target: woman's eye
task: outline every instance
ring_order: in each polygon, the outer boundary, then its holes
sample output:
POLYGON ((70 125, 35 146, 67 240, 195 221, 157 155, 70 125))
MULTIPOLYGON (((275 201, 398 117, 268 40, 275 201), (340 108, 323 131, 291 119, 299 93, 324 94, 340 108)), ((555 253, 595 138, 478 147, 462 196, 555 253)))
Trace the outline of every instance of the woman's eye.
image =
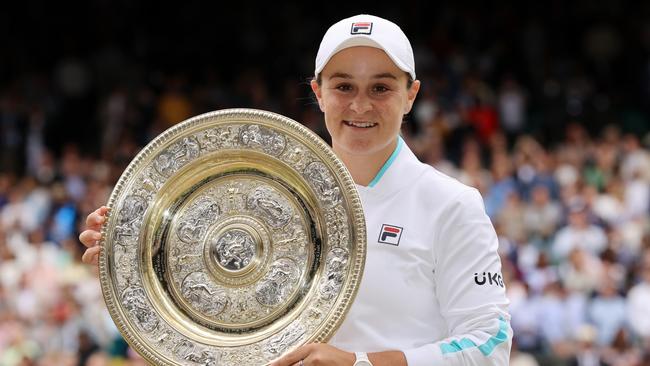
POLYGON ((382 85, 376 85, 378 86, 374 86, 372 90, 373 90, 374 93, 383 93, 388 91, 389 90, 386 86, 382 85))
POLYGON ((348 84, 341 84, 336 86, 336 89, 342 91, 348 91, 352 90, 352 86, 348 84))

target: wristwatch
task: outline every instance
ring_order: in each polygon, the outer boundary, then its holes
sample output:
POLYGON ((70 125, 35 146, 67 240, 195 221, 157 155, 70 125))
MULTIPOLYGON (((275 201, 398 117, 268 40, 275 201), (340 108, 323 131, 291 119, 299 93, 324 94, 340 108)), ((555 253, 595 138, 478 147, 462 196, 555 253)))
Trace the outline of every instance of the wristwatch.
POLYGON ((353 366, 373 366, 369 359, 368 358, 367 353, 363 352, 355 352, 356 360, 353 366))

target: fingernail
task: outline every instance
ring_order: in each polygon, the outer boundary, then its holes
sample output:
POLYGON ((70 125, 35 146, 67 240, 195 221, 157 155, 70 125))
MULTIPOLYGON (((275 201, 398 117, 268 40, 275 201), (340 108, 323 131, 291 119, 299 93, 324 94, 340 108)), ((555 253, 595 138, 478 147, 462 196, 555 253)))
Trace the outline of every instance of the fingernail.
POLYGON ((104 220, 104 218, 102 217, 98 217, 96 220, 97 223, 102 223, 104 220))
POLYGON ((93 239, 96 240, 102 239, 101 238, 101 233, 94 233, 93 235, 93 239))

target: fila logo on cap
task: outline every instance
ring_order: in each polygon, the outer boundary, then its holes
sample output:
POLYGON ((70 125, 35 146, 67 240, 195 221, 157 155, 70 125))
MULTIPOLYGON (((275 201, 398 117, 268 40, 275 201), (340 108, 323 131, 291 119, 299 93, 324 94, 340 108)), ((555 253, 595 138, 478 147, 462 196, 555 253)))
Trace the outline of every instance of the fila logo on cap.
POLYGON ((381 229, 379 238, 378 242, 380 243, 389 244, 397 246, 399 243, 403 229, 404 228, 398 227, 393 225, 383 224, 381 229))
POLYGON ((353 22, 351 29, 351 33, 352 35, 357 34, 371 34, 372 30, 372 22, 355 22, 354 24, 353 22))

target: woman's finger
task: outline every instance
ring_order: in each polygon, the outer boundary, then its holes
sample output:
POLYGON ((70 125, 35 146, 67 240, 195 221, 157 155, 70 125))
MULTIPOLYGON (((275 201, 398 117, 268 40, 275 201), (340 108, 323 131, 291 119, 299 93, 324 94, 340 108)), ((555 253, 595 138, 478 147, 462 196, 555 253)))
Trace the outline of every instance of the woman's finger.
POLYGON ((109 209, 105 206, 103 206, 88 215, 86 221, 86 225, 88 229, 92 229, 98 231, 101 229, 101 225, 105 222, 105 216, 109 209))
POLYGON ((90 247, 94 247, 101 238, 101 233, 97 231, 93 230, 85 230, 79 235, 79 239, 81 243, 90 248, 90 247))
POLYGON ((100 252, 101 248, 100 246, 96 246, 94 247, 88 248, 85 252, 82 257, 82 262, 88 264, 98 264, 98 256, 100 252))

